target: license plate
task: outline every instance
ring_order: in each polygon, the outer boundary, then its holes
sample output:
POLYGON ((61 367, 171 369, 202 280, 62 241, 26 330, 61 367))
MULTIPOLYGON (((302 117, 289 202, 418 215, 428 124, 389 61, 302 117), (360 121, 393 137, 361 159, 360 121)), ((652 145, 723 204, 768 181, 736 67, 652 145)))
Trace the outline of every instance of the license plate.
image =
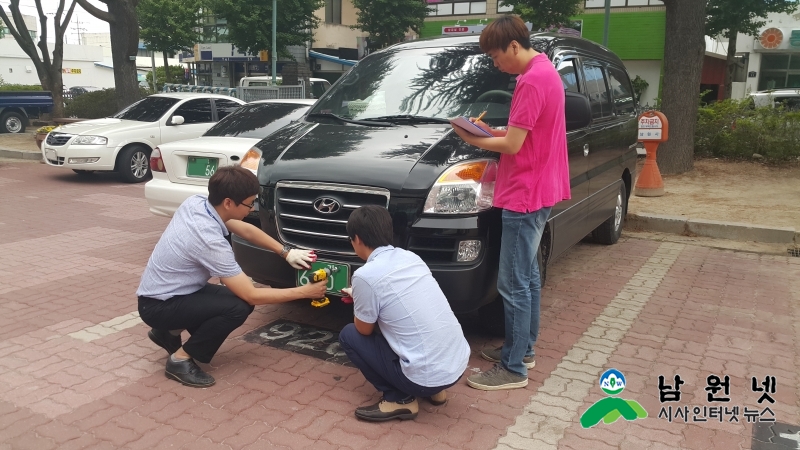
POLYGON ((188 157, 187 170, 187 176, 209 178, 216 172, 218 165, 218 158, 195 157, 191 156, 188 157))
POLYGON ((302 286, 307 284, 311 281, 314 271, 323 268, 328 268, 332 275, 328 278, 327 293, 335 295, 342 295, 341 289, 348 287, 350 276, 350 266, 345 264, 339 264, 322 261, 315 261, 311 266, 311 270, 297 270, 297 285, 302 286))

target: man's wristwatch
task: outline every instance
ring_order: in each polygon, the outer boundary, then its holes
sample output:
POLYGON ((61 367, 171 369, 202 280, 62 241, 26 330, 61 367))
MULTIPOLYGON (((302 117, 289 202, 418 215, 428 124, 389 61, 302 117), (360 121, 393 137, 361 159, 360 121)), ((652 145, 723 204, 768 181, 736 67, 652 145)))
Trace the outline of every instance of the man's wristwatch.
POLYGON ((292 248, 287 245, 284 245, 280 255, 283 259, 285 259, 291 249, 292 248))

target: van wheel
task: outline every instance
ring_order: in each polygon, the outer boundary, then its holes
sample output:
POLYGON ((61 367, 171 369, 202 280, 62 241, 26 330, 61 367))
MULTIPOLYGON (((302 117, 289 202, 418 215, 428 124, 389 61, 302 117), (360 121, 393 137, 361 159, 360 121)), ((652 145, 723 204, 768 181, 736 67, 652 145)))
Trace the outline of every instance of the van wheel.
MULTIPOLYGON (((505 337, 505 323, 504 306, 502 296, 498 295, 492 302, 478 309, 478 314, 486 332, 494 336, 505 337)), ((546 282, 547 266, 543 261, 541 247, 540 248, 537 257, 538 266, 540 270, 541 286, 543 288, 546 282)))
POLYGON ((7 133, 21 133, 25 131, 25 120, 22 115, 16 112, 11 111, 4 113, 0 119, 0 132, 7 133))
POLYGON ((150 179, 151 173, 149 163, 150 149, 140 145, 136 145, 124 149, 120 153, 117 160, 116 168, 126 182, 133 183, 138 183, 150 179))
POLYGON ((622 182, 619 187, 616 199, 616 203, 613 215, 600 225, 592 232, 594 240, 599 243, 607 245, 615 244, 621 236, 622 229, 627 211, 627 190, 624 182, 622 182))

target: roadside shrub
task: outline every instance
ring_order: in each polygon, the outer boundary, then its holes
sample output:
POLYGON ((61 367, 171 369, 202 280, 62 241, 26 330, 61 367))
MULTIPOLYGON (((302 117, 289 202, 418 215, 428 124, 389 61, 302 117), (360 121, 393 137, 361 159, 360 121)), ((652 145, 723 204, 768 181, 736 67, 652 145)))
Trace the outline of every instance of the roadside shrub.
POLYGON ((43 91, 41 85, 34 85, 12 84, 8 84, 4 83, 0 85, 0 91, 43 91))
POLYGON ((782 107, 766 107, 754 108, 750 99, 742 100, 726 100, 709 104, 699 108, 695 139, 695 156, 716 157, 735 160, 752 159, 754 154, 761 155, 767 163, 775 163, 800 159, 800 112, 788 110, 782 107))
POLYGON ((115 89, 111 88, 87 93, 78 96, 65 102, 64 116, 69 117, 88 119, 94 119, 107 117, 116 113, 118 109, 117 106, 117 100, 115 94, 115 89))
MULTIPOLYGON (((156 84, 158 93, 162 91, 164 83, 183 84, 188 84, 188 80, 184 79, 184 66, 179 66, 169 65, 170 75, 169 79, 165 79, 165 70, 163 66, 156 67, 156 84)), ((152 70, 146 74, 146 83, 152 90, 152 70)))

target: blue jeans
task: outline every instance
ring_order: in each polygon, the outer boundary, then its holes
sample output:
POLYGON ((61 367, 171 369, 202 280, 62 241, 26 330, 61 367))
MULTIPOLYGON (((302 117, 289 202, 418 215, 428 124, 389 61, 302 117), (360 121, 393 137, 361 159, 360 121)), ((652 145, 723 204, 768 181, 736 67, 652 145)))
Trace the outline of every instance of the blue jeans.
POLYGON ((393 351, 386 340, 381 334, 374 332, 368 336, 360 334, 352 323, 345 326, 339 334, 340 345, 354 365, 359 368, 364 376, 378 391, 382 392, 385 400, 391 402, 397 402, 413 397, 429 397, 452 386, 458 381, 444 386, 432 387, 421 386, 408 379, 402 371, 399 360, 399 356, 393 351))
POLYGON ((502 231, 498 281, 498 290, 503 299, 505 326, 505 341, 502 348, 501 361, 503 367, 513 373, 527 377, 527 369, 523 362, 524 356, 534 356, 534 348, 538 335, 539 325, 541 281, 537 258, 537 252, 545 225, 551 210, 550 206, 530 213, 520 213, 503 209, 502 214, 502 231))

